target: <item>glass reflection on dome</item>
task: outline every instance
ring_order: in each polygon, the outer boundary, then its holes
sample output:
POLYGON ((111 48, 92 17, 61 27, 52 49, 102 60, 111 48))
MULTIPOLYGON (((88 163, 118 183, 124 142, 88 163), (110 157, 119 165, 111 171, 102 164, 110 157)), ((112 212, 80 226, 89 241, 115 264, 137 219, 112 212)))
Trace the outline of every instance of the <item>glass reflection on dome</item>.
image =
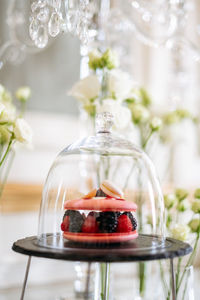
POLYGON ((164 208, 162 192, 152 163, 146 154, 129 141, 115 136, 111 133, 112 117, 111 113, 102 113, 96 116, 96 135, 79 140, 66 148, 58 155, 50 169, 44 188, 40 211, 38 235, 38 244, 45 247, 62 248, 68 247, 69 241, 84 247, 89 244, 97 247, 101 244, 108 245, 134 242, 139 234, 148 234, 158 236, 150 247, 160 247, 165 239, 164 216, 164 208))

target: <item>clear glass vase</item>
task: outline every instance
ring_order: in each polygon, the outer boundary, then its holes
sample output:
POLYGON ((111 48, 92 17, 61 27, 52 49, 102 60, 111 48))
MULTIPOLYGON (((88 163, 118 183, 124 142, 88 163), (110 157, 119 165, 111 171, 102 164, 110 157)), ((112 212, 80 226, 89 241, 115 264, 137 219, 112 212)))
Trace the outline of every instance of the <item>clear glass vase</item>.
MULTIPOLYGON (((183 264, 180 264, 180 260, 177 264, 175 271, 176 289, 176 300, 194 300, 194 270, 193 265, 188 266, 183 264)), ((160 287, 160 294, 159 298, 165 300, 173 300, 172 293, 171 278, 171 274, 170 270, 168 266, 166 266, 166 263, 160 262, 159 261, 160 271, 160 280, 158 276, 157 280, 161 282, 160 287)))
POLYGON ((95 269, 95 264, 89 263, 82 263, 79 262, 75 263, 76 278, 74 284, 75 297, 78 299, 85 299, 92 300, 94 296, 94 289, 95 269))
MULTIPOLYGON (((0 167, 0 198, 2 194, 4 189, 5 185, 6 184, 9 173, 10 170, 15 156, 15 152, 12 148, 6 155, 2 165, 0 167)), ((3 147, 3 150, 1 149, 2 154, 3 152, 2 156, 5 155, 5 151, 6 151, 3 147)))
POLYGON ((180 287, 177 293, 177 300, 194 300, 194 267, 192 266, 191 266, 184 268, 185 267, 181 267, 181 271, 182 275, 184 273, 183 279, 180 285, 180 287))

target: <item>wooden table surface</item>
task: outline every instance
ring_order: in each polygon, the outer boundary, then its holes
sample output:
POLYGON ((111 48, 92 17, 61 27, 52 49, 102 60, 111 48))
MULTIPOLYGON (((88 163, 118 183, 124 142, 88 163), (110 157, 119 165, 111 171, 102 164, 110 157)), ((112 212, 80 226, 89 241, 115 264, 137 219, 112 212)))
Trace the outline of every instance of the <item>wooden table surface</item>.
POLYGON ((3 213, 28 212, 29 211, 37 211, 39 210, 42 193, 43 185, 31 184, 30 184, 8 183, 5 187, 3 193, 2 197, 0 199, 0 211, 3 213))

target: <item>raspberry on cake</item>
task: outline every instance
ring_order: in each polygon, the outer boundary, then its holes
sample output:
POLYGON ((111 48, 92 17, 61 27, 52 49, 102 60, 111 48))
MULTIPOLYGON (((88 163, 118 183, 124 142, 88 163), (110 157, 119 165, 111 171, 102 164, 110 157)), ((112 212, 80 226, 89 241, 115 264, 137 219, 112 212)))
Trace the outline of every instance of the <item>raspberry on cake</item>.
POLYGON ((119 215, 117 227, 117 232, 131 232, 132 230, 132 223, 130 219, 126 214, 122 214, 120 217, 119 215))
POLYGON ((82 226, 81 232, 86 233, 98 233, 99 231, 99 227, 97 222, 96 215, 94 212, 90 212, 86 218, 82 226))

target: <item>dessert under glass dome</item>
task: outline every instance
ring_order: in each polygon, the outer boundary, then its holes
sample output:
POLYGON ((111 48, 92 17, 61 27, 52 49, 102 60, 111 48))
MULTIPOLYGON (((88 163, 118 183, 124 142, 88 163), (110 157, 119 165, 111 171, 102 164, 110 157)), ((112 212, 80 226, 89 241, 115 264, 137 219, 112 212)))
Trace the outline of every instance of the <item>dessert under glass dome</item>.
POLYGON ((38 239, 38 245, 46 247, 64 249, 69 241, 78 242, 83 246, 89 243, 94 243, 98 246, 101 243, 116 243, 127 242, 136 238, 140 234, 147 234, 155 236, 150 247, 154 248, 162 246, 165 240, 164 215, 164 205, 163 198, 160 186, 153 164, 146 154, 128 140, 120 138, 111 133, 111 129, 113 124, 112 120, 113 116, 109 113, 102 113, 97 115, 96 120, 96 135, 81 139, 65 148, 57 157, 51 167, 47 177, 43 192, 39 218, 38 239))

